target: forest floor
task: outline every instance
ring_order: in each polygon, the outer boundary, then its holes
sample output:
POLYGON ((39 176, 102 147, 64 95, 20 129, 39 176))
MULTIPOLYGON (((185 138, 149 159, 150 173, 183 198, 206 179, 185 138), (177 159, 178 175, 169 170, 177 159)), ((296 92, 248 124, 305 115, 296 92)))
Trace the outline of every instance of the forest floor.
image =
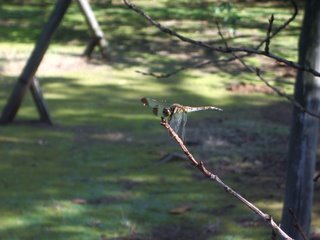
MULTIPOLYGON (((188 105, 212 105, 222 108, 223 112, 201 112, 188 114, 186 142, 193 154, 228 184, 279 222, 281 216, 292 105, 278 96, 236 62, 222 64, 217 60, 225 56, 211 53, 188 45, 161 33, 123 5, 119 0, 105 7, 108 1, 92 1, 95 12, 112 50, 110 59, 103 59, 97 50, 90 59, 81 56, 89 37, 85 22, 76 4, 72 5, 36 73, 55 125, 51 126, 40 123, 31 95, 27 94, 13 124, 0 127, 0 239, 10 240, 23 239, 169 240, 208 239, 228 240, 249 239, 271 239, 271 230, 261 219, 218 186, 209 182, 180 155, 180 149, 160 124, 160 120, 140 102, 141 96, 188 105), (209 59, 214 59, 215 63, 200 69, 189 69, 167 78, 155 78, 136 71, 165 73, 209 59)), ((214 19, 218 19, 231 45, 254 45, 264 38, 270 14, 274 12, 276 27, 293 12, 289 6, 269 2, 250 4, 234 1, 231 7, 209 1, 196 2, 191 7, 184 1, 158 1, 154 3, 140 0, 136 2, 164 24, 192 37, 217 44, 222 44, 215 27, 214 19)), ((27 5, 0 4, 0 29, 4 32, 0 36, 0 110, 4 107, 8 98, 41 30, 43 19, 48 17, 52 7, 51 1, 46 1, 41 5, 33 1, 27 5)), ((247 62, 262 69, 270 82, 292 95, 295 72, 268 59, 249 57, 247 62)), ((272 41, 270 50, 295 62, 301 14, 296 21, 272 41)), ((320 184, 316 182, 312 230, 314 235, 320 234, 320 184)))

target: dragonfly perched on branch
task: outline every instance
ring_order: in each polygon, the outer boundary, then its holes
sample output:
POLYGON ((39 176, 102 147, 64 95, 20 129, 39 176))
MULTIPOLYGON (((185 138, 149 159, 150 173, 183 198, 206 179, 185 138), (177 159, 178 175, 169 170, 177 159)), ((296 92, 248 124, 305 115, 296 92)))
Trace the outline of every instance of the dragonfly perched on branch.
POLYGON ((185 128, 187 120, 187 113, 192 112, 207 110, 223 111, 222 109, 212 106, 204 106, 194 107, 181 105, 176 103, 172 104, 165 102, 161 102, 150 98, 142 97, 141 101, 145 107, 146 106, 150 107, 155 115, 160 116, 168 120, 169 123, 172 128, 181 138, 183 141, 185 138, 185 128))

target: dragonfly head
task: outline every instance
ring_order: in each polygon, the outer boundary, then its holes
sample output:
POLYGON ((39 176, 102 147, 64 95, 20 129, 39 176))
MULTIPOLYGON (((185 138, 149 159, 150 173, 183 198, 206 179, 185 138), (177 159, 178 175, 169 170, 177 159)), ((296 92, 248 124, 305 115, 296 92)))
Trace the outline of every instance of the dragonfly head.
POLYGON ((143 97, 142 99, 141 97, 141 102, 142 102, 144 106, 148 106, 149 105, 148 102, 147 98, 143 97))
POLYGON ((169 108, 164 108, 162 113, 164 117, 169 117, 171 114, 171 109, 169 108))

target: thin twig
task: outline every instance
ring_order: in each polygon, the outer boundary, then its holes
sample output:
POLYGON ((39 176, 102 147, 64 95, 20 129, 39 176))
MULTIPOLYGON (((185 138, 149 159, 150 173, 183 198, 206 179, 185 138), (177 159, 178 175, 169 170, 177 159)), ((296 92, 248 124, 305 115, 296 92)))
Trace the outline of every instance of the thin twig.
MULTIPOLYGON (((227 42, 222 33, 219 22, 216 22, 217 30, 218 30, 218 34, 220 37, 222 41, 226 48, 227 48, 229 47, 227 42)), ((238 59, 237 56, 233 55, 234 60, 235 59, 238 59)))
POLYGON ((289 212, 292 216, 294 220, 294 226, 298 231, 301 236, 304 240, 308 240, 308 238, 302 227, 297 218, 296 215, 292 209, 289 209, 289 212))
POLYGON ((151 76, 157 78, 168 78, 182 71, 193 68, 201 68, 212 63, 214 61, 212 60, 209 60, 195 64, 184 66, 173 71, 168 73, 159 74, 152 72, 145 72, 138 70, 135 72, 142 74, 142 75, 146 75, 151 76))
POLYGON ((304 112, 310 115, 311 116, 315 117, 320 119, 320 115, 311 111, 310 111, 304 107, 298 102, 296 100, 285 93, 277 88, 273 86, 263 77, 262 77, 260 69, 257 68, 255 72, 259 79, 264 82, 264 83, 281 97, 285 98, 286 99, 292 104, 296 107, 303 112, 304 112))
POLYGON ((224 188, 226 192, 227 192, 236 198, 244 204, 255 213, 261 217, 264 221, 270 225, 272 229, 280 235, 283 239, 292 240, 292 238, 287 235, 275 222, 271 216, 265 213, 258 208, 234 190, 221 180, 218 176, 207 169, 202 161, 197 161, 194 157, 177 134, 170 126, 168 122, 162 117, 161 125, 167 129, 169 133, 179 145, 185 154, 191 162, 193 166, 203 173, 204 176, 215 182, 219 185, 224 188))
POLYGON ((277 55, 271 53, 267 53, 263 50, 249 48, 241 47, 227 47, 229 48, 219 46, 211 45, 203 41, 199 40, 195 40, 187 37, 169 28, 164 26, 152 18, 147 14, 140 8, 135 5, 128 0, 123 0, 126 5, 131 9, 143 17, 151 24, 156 27, 161 31, 172 36, 177 38, 182 41, 200 47, 214 51, 225 53, 231 53, 244 52, 248 54, 252 54, 264 56, 277 61, 293 68, 303 71, 311 73, 312 75, 320 77, 320 72, 319 72, 312 68, 307 66, 302 66, 298 63, 288 60, 277 55))
POLYGON ((290 0, 291 3, 293 8, 293 12, 290 18, 281 25, 273 32, 271 34, 268 39, 268 37, 266 37, 262 42, 261 40, 260 44, 255 48, 258 49, 267 41, 272 39, 273 38, 284 29, 295 19, 298 14, 298 7, 295 1, 294 0, 290 0))
POLYGON ((272 14, 269 20, 269 24, 267 34, 265 45, 265 51, 268 55, 269 54, 270 40, 271 40, 270 36, 272 29, 274 19, 274 15, 272 14))
MULTIPOLYGON (((266 87, 267 86, 280 96, 286 99, 293 105, 302 111, 312 116, 320 119, 320 115, 316 113, 310 111, 304 107, 298 102, 295 99, 288 95, 284 92, 270 84, 266 79, 262 76, 261 71, 259 68, 254 68, 250 66, 245 62, 243 58, 238 58, 236 54, 233 52, 231 52, 231 53, 235 59, 236 59, 249 71, 255 74, 261 81, 265 83, 266 87)), ((219 35, 224 43, 225 46, 228 47, 227 41, 225 39, 221 31, 219 24, 217 22, 217 27, 219 35)))
MULTIPOLYGON (((176 70, 167 73, 159 74, 153 72, 149 72, 137 71, 139 73, 157 78, 167 78, 177 74, 178 73, 185 70, 195 68, 201 68, 206 66, 212 63, 225 62, 230 62, 235 60, 234 56, 229 58, 217 60, 208 60, 193 64, 188 64, 179 68, 176 70)), ((290 18, 277 28, 275 31, 271 32, 269 36, 267 35, 255 48, 255 49, 259 49, 262 45, 269 41, 273 38, 290 24, 295 19, 298 14, 298 7, 294 0, 290 0, 291 3, 294 10, 290 18)), ((239 55, 238 58, 243 58, 249 56, 253 54, 246 53, 245 54, 239 55)))

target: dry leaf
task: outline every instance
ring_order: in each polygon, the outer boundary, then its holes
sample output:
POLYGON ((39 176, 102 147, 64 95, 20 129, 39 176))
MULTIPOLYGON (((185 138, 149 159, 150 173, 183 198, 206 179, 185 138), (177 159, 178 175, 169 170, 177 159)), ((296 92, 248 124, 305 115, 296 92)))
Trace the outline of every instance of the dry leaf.
POLYGON ((76 198, 74 199, 72 199, 71 202, 77 204, 87 204, 87 200, 86 199, 76 198))
POLYGON ((192 206, 187 204, 171 209, 170 212, 170 214, 182 214, 190 210, 191 210, 192 206))

